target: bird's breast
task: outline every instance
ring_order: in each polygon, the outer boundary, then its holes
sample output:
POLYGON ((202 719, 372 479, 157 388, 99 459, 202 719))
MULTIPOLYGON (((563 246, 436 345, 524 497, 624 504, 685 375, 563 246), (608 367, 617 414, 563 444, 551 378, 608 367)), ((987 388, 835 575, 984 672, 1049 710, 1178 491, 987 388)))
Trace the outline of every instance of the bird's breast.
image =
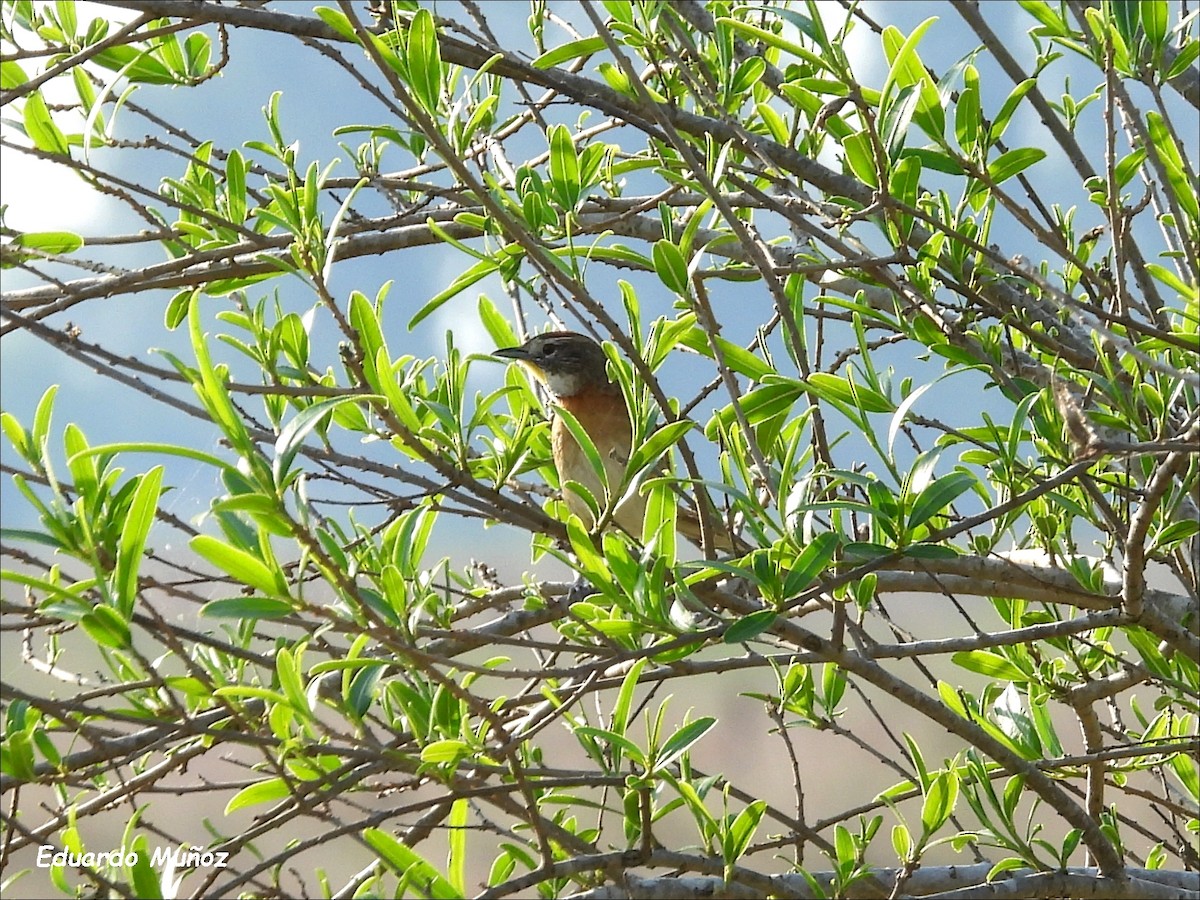
MULTIPOLYGON (((620 489, 631 447, 631 425, 622 394, 614 389, 610 391, 588 391, 559 399, 559 405, 572 415, 591 439, 602 460, 610 491, 616 492, 620 489)), ((590 462, 562 418, 558 417, 553 424, 552 439, 555 462, 562 482, 575 481, 585 486, 601 506, 606 502, 604 489, 590 462)), ((640 536, 645 501, 635 495, 616 510, 616 522, 636 536, 640 536)), ((586 503, 575 493, 566 490, 565 497, 569 508, 591 527, 592 518, 586 503)))

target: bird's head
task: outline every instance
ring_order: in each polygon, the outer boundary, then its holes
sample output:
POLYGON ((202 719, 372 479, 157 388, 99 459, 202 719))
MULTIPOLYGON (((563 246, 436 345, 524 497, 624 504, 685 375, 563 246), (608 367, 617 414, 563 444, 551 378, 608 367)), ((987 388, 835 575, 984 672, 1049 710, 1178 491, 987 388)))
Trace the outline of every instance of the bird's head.
POLYGON ((606 371, 607 359, 601 346, 587 335, 569 331, 556 331, 536 335, 520 346, 498 349, 493 355, 501 358, 518 361, 532 372, 557 397, 564 398, 573 396, 591 388, 609 388, 611 384, 606 371))

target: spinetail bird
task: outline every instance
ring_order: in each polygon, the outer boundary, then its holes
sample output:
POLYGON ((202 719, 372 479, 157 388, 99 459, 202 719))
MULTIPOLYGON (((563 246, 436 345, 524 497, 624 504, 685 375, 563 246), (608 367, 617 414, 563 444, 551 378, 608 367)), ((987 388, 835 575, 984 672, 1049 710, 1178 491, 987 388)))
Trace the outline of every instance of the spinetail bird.
MULTIPOLYGON (((629 412, 621 389, 609 379, 606 368, 607 359, 600 345, 588 336, 567 330, 538 334, 520 346, 498 349, 493 355, 521 363, 549 390, 558 406, 570 413, 587 433, 601 457, 610 490, 616 490, 623 481, 631 451, 632 429, 629 412)), ((555 418, 552 428, 552 455, 562 485, 572 480, 585 487, 599 503, 605 501, 605 492, 598 476, 561 416, 555 418)), ((613 511, 612 520, 635 538, 641 535, 646 509, 646 499, 634 491, 613 511)), ((702 542, 698 517, 687 508, 677 512, 677 531, 698 545, 702 542)), ((595 521, 585 500, 573 490, 563 488, 568 508, 590 528, 595 521)), ((714 514, 711 541, 714 549, 732 553, 735 543, 714 514)))

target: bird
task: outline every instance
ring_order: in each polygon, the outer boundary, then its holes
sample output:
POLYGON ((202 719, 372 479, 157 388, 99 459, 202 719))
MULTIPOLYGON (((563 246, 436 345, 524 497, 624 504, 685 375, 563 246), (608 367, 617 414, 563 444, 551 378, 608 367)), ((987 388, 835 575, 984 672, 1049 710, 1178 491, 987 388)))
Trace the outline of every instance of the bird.
MULTIPOLYGON (((551 331, 534 335, 522 345, 498 349, 493 356, 522 364, 548 389, 558 407, 570 413, 590 438, 600 456, 610 491, 616 492, 622 484, 632 447, 632 427, 628 407, 620 387, 612 382, 607 373, 607 358, 600 344, 588 336, 574 331, 551 331)), ((550 440, 554 463, 564 490, 564 498, 570 512, 580 517, 589 530, 595 526, 594 516, 583 497, 564 485, 571 480, 586 488, 598 503, 605 504, 605 490, 587 456, 573 436, 563 417, 555 416, 550 440)), ((637 491, 631 491, 612 511, 611 522, 636 538, 640 537, 646 513, 646 499, 637 491)), ((697 515, 687 508, 677 512, 677 530, 692 542, 701 545, 701 527, 697 515)), ((731 552, 737 549, 731 536, 714 518, 710 543, 713 549, 731 552)))

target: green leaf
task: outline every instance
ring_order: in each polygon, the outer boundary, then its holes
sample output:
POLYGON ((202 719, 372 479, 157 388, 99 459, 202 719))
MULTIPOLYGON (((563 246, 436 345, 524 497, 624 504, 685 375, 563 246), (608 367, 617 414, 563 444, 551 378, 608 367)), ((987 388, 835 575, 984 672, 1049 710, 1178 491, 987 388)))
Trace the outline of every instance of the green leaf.
POLYGON ((733 18, 717 17, 716 22, 719 28, 726 28, 740 33, 751 42, 779 49, 809 63, 819 70, 832 71, 830 65, 818 55, 772 31, 733 18))
POLYGON ((28 79, 24 71, 19 64, 11 60, 0 61, 0 89, 8 91, 21 86, 26 83, 28 79))
POLYGON ((286 580, 280 570, 269 567, 259 558, 208 535, 198 535, 190 541, 191 549, 206 560, 238 581, 254 588, 264 594, 276 597, 287 596, 288 590, 286 580))
MULTIPOLYGON (((922 166, 920 159, 914 156, 905 156, 899 160, 894 167, 890 177, 890 191, 893 198, 909 207, 917 208, 922 166)), ((900 239, 906 241, 911 232, 914 220, 913 215, 902 212, 899 216, 900 239)))
POLYGON ((919 494, 914 502, 908 518, 908 525, 910 529, 922 524, 944 509, 963 493, 977 483, 977 477, 967 472, 957 471, 937 479, 931 483, 919 494))
POLYGON ((562 125, 555 125, 550 130, 549 180, 552 192, 561 207, 566 210, 574 209, 581 197, 582 189, 578 155, 569 129, 562 125))
POLYGON ((596 36, 588 38, 572 41, 543 53, 532 62, 532 66, 537 69, 550 69, 570 60, 592 55, 605 50, 606 44, 603 37, 596 36))
POLYGON ((382 862, 401 875, 411 888, 419 888, 420 892, 433 900, 461 900, 461 896, 447 879, 438 872, 436 868, 413 850, 382 830, 375 828, 366 828, 362 834, 364 840, 379 856, 382 862))
POLYGON ((778 613, 772 609, 764 609, 747 615, 730 625, 723 634, 722 639, 725 644, 736 644, 750 641, 771 627, 778 617, 778 613))
POLYGON ((126 617, 131 615, 137 598, 137 578, 148 535, 155 518, 164 470, 162 466, 156 466, 140 477, 123 524, 118 548, 116 568, 117 604, 126 617))
POLYGON ((1114 177, 1118 187, 1124 187, 1142 166, 1146 156, 1146 148, 1138 148, 1117 162, 1114 171, 1114 177))
MULTIPOLYGON (((1017 751, 1026 759, 1033 759, 1042 755, 1042 751, 1035 726, 1025 707, 1024 696, 1014 683, 1010 682, 1000 694, 991 709, 989 718, 998 726, 998 733, 1009 740, 1017 751)), ((985 727, 992 723, 986 722, 985 727)))
POLYGON ((795 596, 812 584, 826 569, 841 540, 839 535, 833 532, 824 532, 815 536, 799 555, 785 578, 783 586, 783 596, 789 598, 795 596))
POLYGON ((24 126, 27 135, 38 149, 48 153, 63 155, 69 154, 69 145, 65 136, 53 121, 40 91, 35 91, 26 98, 23 113, 24 126))
POLYGON ((905 557, 920 559, 952 559, 962 555, 954 547, 940 544, 924 543, 914 543, 904 547, 902 552, 905 557))
POLYGON ((957 800, 959 784, 957 776, 948 770, 939 773, 934 777, 925 794, 922 807, 921 818, 925 836, 931 836, 943 826, 953 812, 957 800))
POLYGON ((408 327, 410 331, 446 302, 468 287, 499 270, 500 266, 494 259, 488 258, 478 262, 455 278, 450 285, 425 303, 409 321, 408 327))
POLYGON ((1200 216, 1200 201, 1192 183, 1193 174, 1184 163, 1170 128, 1162 115, 1156 112, 1151 111, 1146 114, 1146 122, 1150 137, 1151 145, 1162 163, 1173 194, 1191 221, 1195 222, 1200 216))
MULTIPOLYGON (((774 369, 752 353, 722 337, 716 336, 715 341, 728 367, 735 372, 760 382, 764 377, 773 373, 774 369)), ((714 352, 704 331, 698 327, 692 327, 683 332, 679 337, 679 343, 710 359, 714 359, 714 352)))
POLYGON ((1172 756, 1168 762, 1174 774, 1178 778, 1186 793, 1193 803, 1200 801, 1200 773, 1194 760, 1185 754, 1180 753, 1172 756))
POLYGON ((129 848, 133 852, 126 855, 126 859, 134 857, 134 863, 123 867, 130 880, 135 896, 149 900, 161 900, 164 895, 158 876, 152 865, 152 852, 144 835, 140 835, 131 841, 123 842, 122 846, 129 848))
POLYGON ((359 403, 374 400, 385 401, 382 395, 355 395, 351 396, 329 398, 319 401, 304 409, 293 418, 280 432, 275 445, 275 458, 273 464, 273 475, 276 486, 282 488, 295 456, 303 444, 305 437, 339 406, 348 403, 359 403))
POLYGON ((436 764, 454 763, 471 754, 471 748, 465 741, 458 739, 442 739, 431 742, 422 748, 420 756, 422 762, 436 764))
POLYGON ((894 26, 887 26, 882 33, 881 38, 885 52, 890 64, 890 70, 880 94, 888 95, 893 88, 902 88, 919 84, 929 78, 928 73, 916 51, 917 46, 927 30, 937 21, 937 17, 929 17, 918 25, 907 38, 894 26))
POLYGON ((962 176, 964 172, 962 165, 953 157, 944 152, 923 148, 905 147, 900 154, 900 159, 915 158, 921 162, 923 168, 957 176, 962 176))
MULTIPOLYGON (((783 118, 768 103, 758 103, 755 107, 756 112, 763 122, 774 141, 783 146, 789 146, 789 133, 787 125, 783 118)), ((699 217, 694 216, 692 221, 697 221, 699 217)))
POLYGON ((263 803, 268 803, 287 798, 291 792, 286 779, 275 777, 248 786, 242 789, 229 800, 223 813, 228 816, 240 809, 263 803))
POLYGON ((766 809, 766 800, 756 800, 750 804, 737 815, 730 827, 726 838, 723 842, 723 859, 728 864, 734 862, 743 855, 749 845, 766 809))
POLYGON ((847 379, 828 373, 816 372, 803 381, 807 387, 820 398, 838 401, 865 412, 893 412, 894 405, 884 396, 871 388, 853 383, 847 379))
POLYGON ((994 184, 998 185, 1040 161, 1046 157, 1046 151, 1040 148, 1018 148, 1002 154, 988 166, 988 176, 994 184))
POLYGON ((617 747, 632 760, 643 766, 646 764, 646 757, 641 748, 623 735, 610 730, 596 728, 589 726, 581 726, 573 730, 574 734, 592 737, 604 741, 616 750, 617 747))
POLYGON ((981 650, 955 652, 950 659, 953 663, 963 668, 986 676, 1012 682, 1023 682, 1028 681, 1028 676, 1005 657, 992 651, 981 650))
POLYGON ((356 716, 361 717, 365 715, 373 700, 376 686, 386 669, 386 665, 382 662, 367 665, 353 677, 349 691, 346 696, 347 704, 356 716))
POLYGON ((687 264, 679 247, 669 240, 661 239, 654 244, 652 254, 655 271, 661 281, 672 291, 682 297, 690 297, 690 283, 687 264))
POLYGON ((508 320, 488 297, 480 295, 477 306, 479 318, 497 348, 513 347, 520 343, 508 320))
POLYGON ((716 717, 706 716, 690 723, 674 733, 664 744, 655 760, 654 771, 659 771, 664 769, 686 752, 708 732, 717 722, 716 717))
POLYGON ((73 252, 84 245, 84 240, 79 234, 63 231, 48 231, 44 232, 30 232, 15 234, 5 251, 6 263, 10 257, 15 260, 23 260, 43 256, 65 255, 73 252), (37 251, 33 254, 23 254, 16 252, 17 248, 37 251))
POLYGON ((847 164, 852 174, 869 187, 874 188, 878 186, 878 171, 875 161, 870 138, 864 131, 846 136, 842 143, 843 152, 847 164))
POLYGON ((671 448, 676 445, 683 436, 695 426, 691 420, 684 419, 662 425, 654 432, 639 446, 632 452, 629 465, 632 470, 637 471, 656 460, 671 448))
POLYGON ((119 453, 136 452, 171 455, 202 462, 222 470, 230 468, 225 461, 203 451, 184 446, 146 442, 122 442, 90 447, 74 455, 80 457, 85 456, 108 455, 119 453))
POLYGON ((1181 48, 1176 58, 1171 64, 1164 77, 1164 81, 1171 81, 1188 72, 1200 55, 1200 41, 1192 39, 1181 48))
POLYGON ((429 9, 419 8, 413 17, 408 36, 406 55, 409 82, 418 100, 430 115, 436 117, 438 113, 443 71, 435 23, 429 9))
POLYGON ((1001 139, 1015 111, 1024 97, 1036 84, 1036 78, 1028 78, 1016 85, 1007 98, 993 121, 989 134, 990 140, 993 144, 1001 139))
MULTIPOLYGON (((629 714, 632 708, 633 696, 641 673, 648 661, 644 657, 636 661, 624 678, 616 700, 614 704, 610 722, 610 729, 612 733, 624 736, 628 723, 629 714)), ((617 743, 610 744, 613 757, 613 766, 614 770, 620 770, 622 762, 623 748, 617 743)))
POLYGON ((468 800, 463 796, 453 802, 447 824, 449 847, 447 869, 448 880, 459 898, 468 896, 466 881, 466 839, 470 809, 468 800))
POLYGON ((272 598, 253 596, 255 597, 236 597, 211 601, 203 605, 200 610, 200 615, 212 618, 234 618, 247 620, 280 618, 291 614, 294 610, 290 603, 272 598))
POLYGON ((941 379, 935 380, 919 387, 911 392, 896 408, 889 425, 887 440, 887 447, 889 456, 893 456, 894 442, 901 426, 909 411, 919 398, 941 379))
POLYGON ((131 634, 128 624, 117 611, 108 606, 98 605, 80 619, 79 624, 88 635, 98 644, 116 649, 125 649, 131 645, 131 634))
POLYGON ((959 146, 965 155, 970 156, 977 145, 981 128, 982 117, 978 92, 974 87, 967 87, 960 92, 955 109, 955 134, 959 146))

